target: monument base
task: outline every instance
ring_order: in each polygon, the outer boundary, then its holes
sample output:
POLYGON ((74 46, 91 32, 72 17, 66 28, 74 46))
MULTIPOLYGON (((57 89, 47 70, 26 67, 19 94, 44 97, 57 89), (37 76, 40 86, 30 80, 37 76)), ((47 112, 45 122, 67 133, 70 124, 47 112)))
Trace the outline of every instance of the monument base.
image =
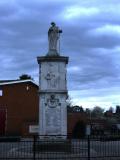
POLYGON ((44 140, 41 140, 37 141, 35 146, 36 148, 34 149, 38 152, 71 152, 71 141, 69 140, 46 140, 48 141, 44 140))

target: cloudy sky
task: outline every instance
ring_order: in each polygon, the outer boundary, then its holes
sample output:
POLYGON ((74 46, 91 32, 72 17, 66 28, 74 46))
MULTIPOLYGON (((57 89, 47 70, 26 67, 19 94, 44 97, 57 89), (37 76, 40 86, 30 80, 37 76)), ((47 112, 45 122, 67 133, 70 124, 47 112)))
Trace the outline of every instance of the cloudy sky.
POLYGON ((51 21, 55 21, 58 26, 63 30, 61 37, 61 55, 69 56, 70 60, 68 66, 68 90, 74 104, 82 105, 85 107, 92 107, 98 105, 105 108, 119 104, 120 106, 120 34, 120 0, 49 0, 0 0, 0 80, 7 79, 17 79, 22 74, 30 74, 38 83, 38 66, 36 58, 37 56, 41 56, 46 54, 48 50, 48 41, 47 32, 51 21))

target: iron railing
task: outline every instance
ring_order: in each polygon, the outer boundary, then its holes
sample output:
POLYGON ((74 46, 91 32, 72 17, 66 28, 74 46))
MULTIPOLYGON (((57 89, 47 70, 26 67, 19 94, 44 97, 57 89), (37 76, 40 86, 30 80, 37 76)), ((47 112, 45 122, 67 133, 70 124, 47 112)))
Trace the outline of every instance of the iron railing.
POLYGON ((71 160, 120 160, 120 137, 119 135, 105 136, 88 136, 84 138, 80 139, 67 138, 67 136, 56 136, 52 135, 54 136, 34 136, 22 138, 20 137, 1 137, 0 140, 0 159, 4 160, 5 159, 9 159, 13 160, 15 159, 20 160, 18 159, 39 160, 47 160, 51 159, 52 160, 64 160, 62 159, 71 160))

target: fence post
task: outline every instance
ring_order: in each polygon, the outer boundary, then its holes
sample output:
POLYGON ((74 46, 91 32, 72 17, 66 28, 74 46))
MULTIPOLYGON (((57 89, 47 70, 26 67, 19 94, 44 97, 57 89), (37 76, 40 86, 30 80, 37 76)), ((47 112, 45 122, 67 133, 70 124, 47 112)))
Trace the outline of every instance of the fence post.
POLYGON ((88 135, 88 160, 90 160, 90 135, 88 135))
POLYGON ((33 138, 33 160, 36 160, 36 135, 34 135, 33 138))

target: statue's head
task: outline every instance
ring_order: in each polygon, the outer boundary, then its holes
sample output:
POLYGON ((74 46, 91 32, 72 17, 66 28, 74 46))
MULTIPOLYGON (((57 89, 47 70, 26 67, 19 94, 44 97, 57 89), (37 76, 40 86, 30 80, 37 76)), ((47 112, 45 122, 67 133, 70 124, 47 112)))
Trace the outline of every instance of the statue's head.
POLYGON ((55 22, 51 22, 51 25, 54 26, 56 25, 55 22))

